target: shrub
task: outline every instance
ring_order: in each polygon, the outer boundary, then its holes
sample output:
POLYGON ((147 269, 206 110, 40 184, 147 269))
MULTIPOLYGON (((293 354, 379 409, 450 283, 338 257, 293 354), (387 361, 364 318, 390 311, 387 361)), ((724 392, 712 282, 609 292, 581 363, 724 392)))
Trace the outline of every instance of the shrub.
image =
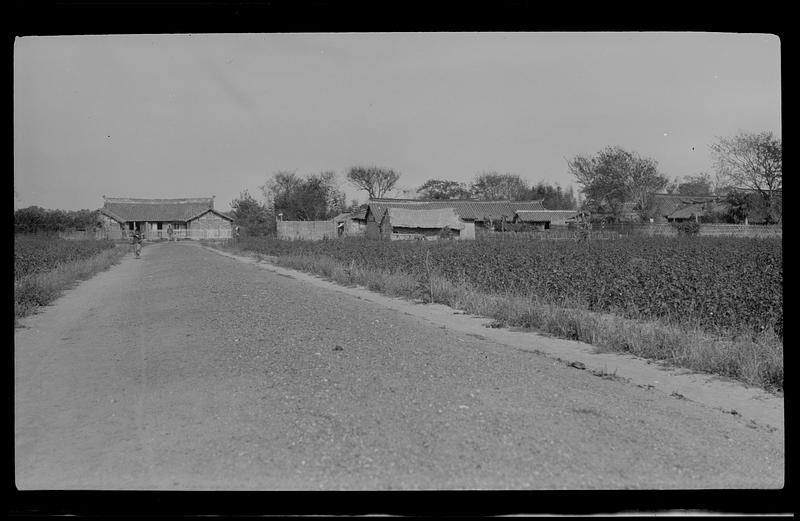
POLYGON ((695 236, 699 234, 700 228, 700 223, 693 221, 684 222, 672 223, 673 227, 677 229, 679 235, 690 236, 695 236))

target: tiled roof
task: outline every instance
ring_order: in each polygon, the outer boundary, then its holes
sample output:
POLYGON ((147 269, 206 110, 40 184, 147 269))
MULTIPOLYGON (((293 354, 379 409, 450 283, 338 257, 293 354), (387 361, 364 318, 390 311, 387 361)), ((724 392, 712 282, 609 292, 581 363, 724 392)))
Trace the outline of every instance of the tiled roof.
POLYGON ((515 214, 521 222, 561 222, 566 220, 575 218, 579 212, 570 210, 545 210, 541 211, 519 210, 515 214))
POLYGON ((371 199, 368 204, 374 214, 382 215, 387 208, 402 208, 412 210, 424 210, 452 208, 462 220, 476 220, 480 221, 488 219, 497 220, 505 217, 509 220, 513 219, 516 210, 545 210, 540 200, 532 201, 487 201, 465 200, 419 200, 397 199, 371 199))
POLYGON ((210 210, 230 220, 230 218, 213 209, 213 198, 153 199, 113 198, 105 198, 105 202, 101 211, 113 218, 125 221, 179 221, 184 222, 196 218, 210 210))
POLYGON ((677 194, 654 194, 655 203, 657 208, 657 215, 672 217, 673 213, 682 208, 692 205, 706 203, 710 201, 715 201, 719 197, 711 196, 689 196, 677 194))
POLYGON ((206 209, 186 220, 189 221, 198 218, 207 213, 212 213, 225 219, 230 221, 234 221, 234 218, 222 212, 218 211, 214 209, 206 209))
POLYGON ((728 205, 724 203, 720 203, 711 201, 713 202, 689 204, 678 209, 667 216, 670 219, 686 219, 696 215, 699 216, 726 211, 728 205))
POLYGON ((112 211, 105 208, 102 208, 98 211, 102 214, 106 215, 111 218, 120 223, 125 223, 125 219, 121 217, 112 211))
POLYGON ((397 208, 387 208, 389 221, 393 227, 414 228, 442 228, 463 229, 463 223, 452 208, 433 209, 425 210, 397 208))
POLYGON ((355 220, 362 220, 366 219, 366 214, 368 209, 368 205, 366 204, 358 208, 354 211, 351 214, 351 218, 355 220))

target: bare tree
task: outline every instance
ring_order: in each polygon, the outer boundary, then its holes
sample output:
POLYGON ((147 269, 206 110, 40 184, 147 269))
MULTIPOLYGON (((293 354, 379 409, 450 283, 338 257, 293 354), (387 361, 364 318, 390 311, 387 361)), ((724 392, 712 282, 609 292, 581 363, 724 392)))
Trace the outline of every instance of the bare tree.
POLYGON ((367 192, 370 199, 381 198, 394 187, 400 177, 400 173, 392 169, 381 168, 373 166, 356 166, 351 168, 346 175, 347 180, 356 187, 367 192))
POLYGON ((782 141, 770 132, 753 133, 741 132, 733 137, 719 138, 710 147, 715 169, 719 177, 725 180, 733 188, 747 189, 756 192, 763 198, 771 219, 779 222, 782 214, 780 201, 782 188, 782 141))

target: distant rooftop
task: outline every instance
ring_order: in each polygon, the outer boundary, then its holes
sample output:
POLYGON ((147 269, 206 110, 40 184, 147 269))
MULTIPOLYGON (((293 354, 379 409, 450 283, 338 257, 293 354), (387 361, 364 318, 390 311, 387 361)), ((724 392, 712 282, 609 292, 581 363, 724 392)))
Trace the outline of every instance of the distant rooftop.
POLYGON ((209 211, 222 216, 230 220, 230 216, 214 210, 214 197, 160 199, 142 198, 108 197, 104 195, 104 206, 99 211, 120 222, 141 221, 169 221, 184 222, 197 217, 209 211))
POLYGON ((399 199, 382 198, 378 199, 370 199, 367 205, 375 215, 382 215, 387 208, 424 209, 438 209, 453 208, 460 219, 482 221, 488 219, 496 220, 505 217, 510 220, 518 210, 546 210, 542 205, 542 200, 517 201, 499 200, 486 201, 482 200, 456 199, 449 200, 441 199, 399 199))

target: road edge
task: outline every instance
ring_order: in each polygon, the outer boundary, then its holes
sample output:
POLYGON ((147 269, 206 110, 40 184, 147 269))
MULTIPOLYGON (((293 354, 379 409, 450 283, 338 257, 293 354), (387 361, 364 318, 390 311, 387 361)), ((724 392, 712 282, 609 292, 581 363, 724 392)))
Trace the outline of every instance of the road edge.
POLYGON ((464 313, 442 304, 430 304, 384 295, 360 286, 344 286, 312 274, 279 266, 263 255, 260 260, 250 256, 243 256, 200 244, 206 250, 314 285, 349 295, 411 315, 436 325, 474 336, 478 336, 509 347, 540 354, 578 370, 586 370, 600 377, 624 381, 648 391, 662 392, 677 399, 687 400, 706 406, 721 414, 729 414, 737 418, 747 427, 784 436, 784 399, 757 388, 717 376, 693 372, 687 369, 664 367, 651 361, 623 353, 598 352, 595 346, 581 342, 550 337, 536 331, 518 331, 505 328, 488 328, 491 319, 464 313), (531 340, 536 340, 536 347, 531 346, 531 340))

